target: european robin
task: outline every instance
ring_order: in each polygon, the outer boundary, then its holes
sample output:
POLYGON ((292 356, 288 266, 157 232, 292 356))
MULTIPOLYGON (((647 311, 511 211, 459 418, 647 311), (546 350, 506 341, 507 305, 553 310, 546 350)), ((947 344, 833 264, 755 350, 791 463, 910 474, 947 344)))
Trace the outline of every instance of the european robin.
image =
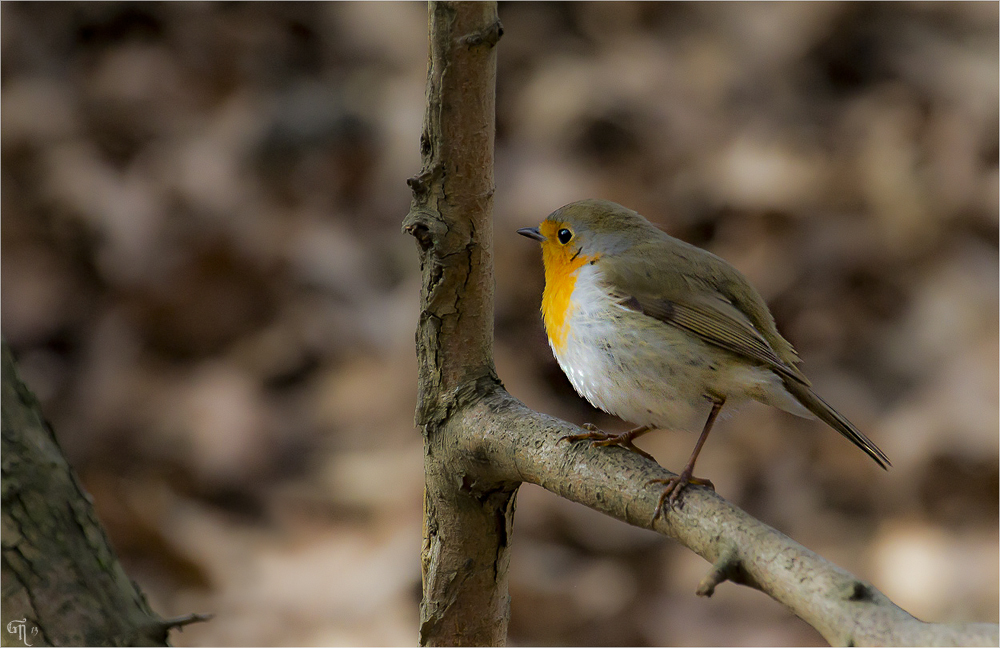
POLYGON ((541 311, 549 343, 560 366, 577 392, 598 408, 640 427, 615 436, 586 425, 590 432, 563 438, 573 441, 587 439, 596 445, 618 445, 653 459, 633 444, 635 438, 656 429, 688 429, 704 420, 703 430, 685 467, 678 476, 650 481, 664 485, 653 519, 667 506, 679 505, 681 493, 691 484, 715 488, 709 480, 693 477, 694 464, 723 405, 753 399, 803 417, 817 417, 867 453, 882 469, 891 464, 885 454, 851 423, 812 391, 809 380, 795 365, 800 361, 791 344, 780 335, 764 300, 741 273, 719 257, 664 233, 636 212, 606 200, 582 200, 558 209, 536 228, 521 228, 517 232, 541 243, 545 277, 541 311))

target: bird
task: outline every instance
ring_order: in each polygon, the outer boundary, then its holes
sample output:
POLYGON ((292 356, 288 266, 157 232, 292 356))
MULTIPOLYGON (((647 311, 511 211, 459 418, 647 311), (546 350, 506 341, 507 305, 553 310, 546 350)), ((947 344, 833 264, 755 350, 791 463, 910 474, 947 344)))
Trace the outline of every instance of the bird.
POLYGON ((611 201, 588 199, 567 204, 551 213, 538 227, 519 228, 516 232, 541 243, 545 283, 540 310, 553 356, 577 393, 596 407, 638 427, 621 434, 609 434, 585 423, 586 433, 561 437, 570 442, 588 440, 596 446, 620 446, 650 459, 654 458, 633 444, 635 439, 657 429, 691 429, 704 420, 702 431, 684 468, 677 476, 649 481, 664 486, 654 511, 654 521, 666 508, 682 508, 682 495, 691 485, 715 489, 711 481, 693 476, 696 461, 723 406, 755 400, 802 417, 820 419, 862 450, 884 470, 891 465, 887 455, 843 416, 814 392, 810 382, 797 366, 800 360, 792 345, 778 331, 766 303, 744 275, 720 257, 665 233, 636 212, 611 201))

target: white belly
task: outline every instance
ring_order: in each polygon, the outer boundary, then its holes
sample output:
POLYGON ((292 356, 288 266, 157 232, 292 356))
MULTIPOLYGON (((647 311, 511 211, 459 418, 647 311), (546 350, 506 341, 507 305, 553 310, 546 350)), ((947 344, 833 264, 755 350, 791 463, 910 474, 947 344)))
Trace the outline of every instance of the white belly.
POLYGON ((579 306, 568 316, 569 330, 561 349, 553 348, 557 361, 577 392, 596 407, 634 424, 674 430, 700 430, 711 410, 711 398, 726 397, 726 409, 750 397, 800 415, 809 416, 808 412, 784 390, 779 377, 764 367, 734 361, 737 356, 704 342, 692 335, 617 304, 598 284, 596 267, 588 265, 580 269, 572 301, 579 306))

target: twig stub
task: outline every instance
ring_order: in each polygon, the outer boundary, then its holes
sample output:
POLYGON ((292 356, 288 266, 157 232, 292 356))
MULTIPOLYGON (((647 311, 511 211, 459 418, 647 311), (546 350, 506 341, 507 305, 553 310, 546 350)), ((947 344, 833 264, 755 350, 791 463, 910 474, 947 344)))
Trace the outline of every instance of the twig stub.
POLYGON ((486 28, 480 31, 465 36, 459 39, 460 42, 470 47, 485 44, 489 47, 494 47, 502 36, 504 32, 502 24, 498 19, 486 28))
POLYGON ((716 586, 727 580, 736 580, 741 568, 741 563, 737 553, 734 549, 730 547, 717 559, 709 573, 702 579, 696 591, 696 595, 704 597, 711 597, 714 593, 716 586))

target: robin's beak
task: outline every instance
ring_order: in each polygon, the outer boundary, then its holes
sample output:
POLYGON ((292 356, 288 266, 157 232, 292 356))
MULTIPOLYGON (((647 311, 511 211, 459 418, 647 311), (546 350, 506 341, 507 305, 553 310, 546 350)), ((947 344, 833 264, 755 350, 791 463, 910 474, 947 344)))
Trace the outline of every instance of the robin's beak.
POLYGON ((540 242, 546 240, 546 236, 542 235, 537 227, 531 228, 525 228, 517 229, 517 233, 540 242))

